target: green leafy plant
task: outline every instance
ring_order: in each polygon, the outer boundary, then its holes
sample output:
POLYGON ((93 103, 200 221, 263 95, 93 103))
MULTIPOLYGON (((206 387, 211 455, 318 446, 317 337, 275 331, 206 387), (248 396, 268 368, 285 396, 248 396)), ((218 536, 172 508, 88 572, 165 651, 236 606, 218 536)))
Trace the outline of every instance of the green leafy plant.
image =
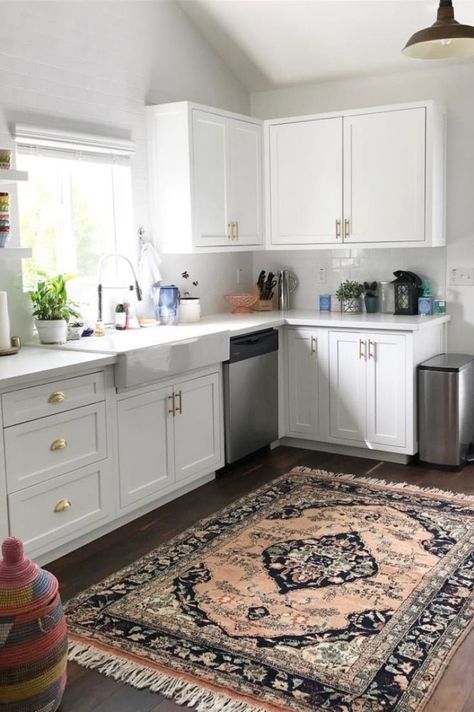
POLYGON ((336 295, 339 301, 343 301, 353 299, 357 299, 361 296, 364 291, 364 286, 360 283, 353 281, 346 280, 340 285, 336 291, 336 295))
POLYGON ((58 275, 50 277, 45 272, 38 272, 38 278, 35 289, 29 292, 29 295, 33 305, 33 309, 32 313, 34 318, 41 321, 50 320, 64 320, 68 323, 71 317, 78 319, 80 315, 76 309, 77 305, 68 298, 67 292, 66 283, 74 275, 58 275))

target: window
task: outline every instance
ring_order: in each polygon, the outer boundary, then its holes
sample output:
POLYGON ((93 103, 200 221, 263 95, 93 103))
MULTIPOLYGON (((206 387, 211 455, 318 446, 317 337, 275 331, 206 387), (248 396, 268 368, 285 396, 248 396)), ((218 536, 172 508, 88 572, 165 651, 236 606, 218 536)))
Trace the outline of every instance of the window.
POLYGON ((29 172, 29 180, 19 186, 18 196, 19 202, 21 241, 23 246, 33 248, 33 259, 23 261, 23 283, 26 290, 35 282, 37 269, 53 273, 70 273, 77 277, 71 284, 70 290, 74 298, 85 305, 91 302, 97 282, 97 269, 100 255, 115 251, 130 254, 134 249, 130 161, 128 157, 120 157, 105 153, 91 152, 71 148, 67 150, 35 145, 33 140, 27 145, 18 145, 17 168, 29 172))

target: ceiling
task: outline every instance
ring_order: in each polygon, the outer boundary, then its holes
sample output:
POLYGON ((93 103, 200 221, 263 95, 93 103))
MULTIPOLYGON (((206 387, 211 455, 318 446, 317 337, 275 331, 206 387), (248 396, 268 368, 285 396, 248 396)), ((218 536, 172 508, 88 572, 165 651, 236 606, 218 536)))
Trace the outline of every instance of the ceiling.
MULTIPOLYGON (((179 0, 181 5, 207 40, 249 91, 258 91, 304 83, 418 68, 434 63, 405 57, 400 51, 410 35, 434 22, 438 3, 434 0, 179 0)), ((474 0, 454 0, 457 21, 474 25, 474 0)))

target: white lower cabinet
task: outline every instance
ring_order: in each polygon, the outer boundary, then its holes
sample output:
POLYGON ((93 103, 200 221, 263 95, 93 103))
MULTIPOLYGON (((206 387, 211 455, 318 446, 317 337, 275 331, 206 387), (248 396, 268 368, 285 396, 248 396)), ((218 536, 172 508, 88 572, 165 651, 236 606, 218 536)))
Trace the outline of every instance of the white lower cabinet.
POLYGON ((37 555, 53 549, 102 524, 113 516, 115 507, 113 492, 114 488, 110 464, 107 460, 85 467, 40 484, 28 487, 8 496, 10 528, 11 534, 22 539, 29 555, 37 555))
POLYGON ((289 330, 287 336, 287 372, 288 398, 286 434, 291 437, 301 437, 321 442, 335 443, 378 450, 414 454, 416 447, 414 432, 415 372, 416 364, 413 355, 413 334, 359 331, 347 329, 300 328, 289 330))
POLYGON ((172 402, 172 388, 153 390, 118 401, 118 455, 120 482, 120 502, 123 507, 153 496, 174 481, 173 444, 173 430, 168 411, 172 402))
POLYGON ((288 434, 292 436, 311 436, 317 439, 321 436, 320 419, 320 378, 323 372, 321 365, 320 357, 326 347, 327 341, 327 331, 322 329, 292 329, 287 332, 288 366, 288 434))
POLYGON ((345 330, 329 333, 329 370, 328 375, 329 397, 329 437, 359 443, 364 441, 366 430, 366 413, 367 405, 365 376, 366 356, 363 350, 363 341, 358 333, 345 330))
POLYGON ((211 472, 223 464, 223 459, 220 375, 216 372, 180 381, 165 388, 148 389, 133 396, 126 396, 118 402, 118 444, 121 508, 127 508, 134 504, 138 506, 188 481, 211 472))
POLYGON ((405 405, 407 388, 405 346, 406 335, 400 334, 353 332, 345 331, 329 332, 329 404, 330 436, 335 439, 362 443, 380 449, 387 445, 402 448, 406 446, 407 416, 405 405))
POLYGON ((219 375, 215 373, 208 376, 191 380, 179 385, 179 389, 175 398, 178 402, 179 411, 173 419, 174 433, 174 446, 175 472, 177 481, 185 480, 198 473, 209 472, 221 465, 222 450, 221 441, 221 431, 219 375))

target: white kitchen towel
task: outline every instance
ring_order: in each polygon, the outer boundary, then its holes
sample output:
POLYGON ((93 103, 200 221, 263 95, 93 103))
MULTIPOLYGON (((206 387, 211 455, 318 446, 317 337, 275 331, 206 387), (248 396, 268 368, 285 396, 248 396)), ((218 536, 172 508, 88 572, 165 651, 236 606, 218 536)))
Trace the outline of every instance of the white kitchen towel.
POLYGON ((8 311, 8 305, 7 292, 3 291, 0 291, 0 350, 5 350, 11 347, 10 327, 10 323, 8 311))
POLYGON ((162 276, 159 267, 161 263, 161 259, 157 251, 152 244, 148 242, 144 242, 141 247, 139 261, 139 280, 142 288, 143 300, 137 304, 137 311, 139 316, 154 317, 155 315, 152 285, 162 281, 162 276))

